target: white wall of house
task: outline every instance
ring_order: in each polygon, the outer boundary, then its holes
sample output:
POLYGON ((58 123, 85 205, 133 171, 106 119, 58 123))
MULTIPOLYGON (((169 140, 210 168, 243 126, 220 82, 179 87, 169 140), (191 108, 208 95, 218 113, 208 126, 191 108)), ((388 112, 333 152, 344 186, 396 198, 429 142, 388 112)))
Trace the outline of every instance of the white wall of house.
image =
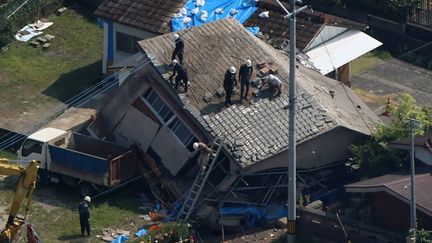
POLYGON ((139 30, 139 29, 118 23, 114 22, 112 31, 113 31, 112 35, 113 51, 113 57, 111 61, 108 57, 109 47, 108 43, 110 37, 110 33, 109 25, 107 21, 105 21, 103 26, 104 30, 103 56, 103 63, 102 72, 105 73, 107 72, 107 68, 111 65, 119 62, 133 55, 137 52, 133 53, 118 50, 119 41, 117 37, 117 32, 131 36, 136 38, 136 40, 141 40, 150 38, 159 35, 154 33, 146 31, 139 30))

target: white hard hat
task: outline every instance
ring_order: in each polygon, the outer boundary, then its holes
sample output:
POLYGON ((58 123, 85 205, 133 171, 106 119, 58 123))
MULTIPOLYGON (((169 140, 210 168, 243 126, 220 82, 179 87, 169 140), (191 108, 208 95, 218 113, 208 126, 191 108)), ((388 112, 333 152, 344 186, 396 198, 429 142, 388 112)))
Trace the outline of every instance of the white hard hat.
POLYGON ((269 79, 274 79, 276 77, 274 75, 270 74, 268 75, 269 79))
POLYGON ((236 73, 236 68, 233 66, 232 65, 229 69, 229 72, 232 74, 236 73))
POLYGON ((174 36, 174 39, 178 39, 180 37, 179 34, 176 33, 172 36, 174 36))
POLYGON ((90 203, 91 202, 91 198, 89 196, 85 196, 84 198, 84 202, 85 201, 90 203))
POLYGON ((194 150, 198 150, 199 146, 198 142, 195 142, 193 145, 194 150))
POLYGON ((175 59, 173 59, 172 62, 173 65, 178 63, 179 62, 175 59))
POLYGON ((252 64, 250 58, 249 60, 248 58, 245 62, 245 63, 249 68, 252 64))

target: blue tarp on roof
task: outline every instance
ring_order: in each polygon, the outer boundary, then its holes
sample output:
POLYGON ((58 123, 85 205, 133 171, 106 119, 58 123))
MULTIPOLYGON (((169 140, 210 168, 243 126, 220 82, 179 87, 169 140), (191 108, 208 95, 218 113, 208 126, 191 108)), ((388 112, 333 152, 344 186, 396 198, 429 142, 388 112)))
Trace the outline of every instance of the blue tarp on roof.
POLYGON ((180 12, 175 15, 172 20, 172 30, 177 31, 215 21, 221 19, 232 17, 236 18, 242 25, 257 9, 255 0, 189 0, 180 12))

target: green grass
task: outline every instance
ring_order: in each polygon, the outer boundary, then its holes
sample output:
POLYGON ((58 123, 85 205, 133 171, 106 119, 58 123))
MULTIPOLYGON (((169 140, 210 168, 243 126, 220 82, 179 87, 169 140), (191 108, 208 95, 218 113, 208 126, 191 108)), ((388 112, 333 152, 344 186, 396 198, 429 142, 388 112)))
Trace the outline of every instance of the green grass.
MULTIPOLYGON (((39 193, 37 188, 35 195, 28 219, 28 222, 33 225, 43 242, 100 242, 96 235, 101 233, 101 229, 108 227, 115 229, 130 230, 132 235, 141 226, 137 223, 139 214, 138 209, 139 205, 135 199, 133 191, 119 192, 104 199, 97 200, 90 207, 90 222, 92 230, 92 236, 85 239, 81 237, 79 219, 77 210, 80 199, 72 188, 65 187, 56 200, 54 209, 50 209, 40 203, 37 198, 45 195, 39 193), (132 226, 130 222, 135 222, 132 226)), ((12 201, 13 193, 12 189, 0 188, 1 205, 5 206, 12 201)), ((24 242, 24 236, 21 236, 19 242, 24 242)), ((51 203, 44 202, 50 205, 51 203)), ((20 211, 22 214, 22 207, 20 211)))
POLYGON ((8 159, 15 160, 17 159, 17 155, 18 154, 14 153, 7 151, 0 150, 0 158, 6 158, 8 159))
POLYGON ((16 111, 25 112, 37 107, 42 107, 55 104, 59 101, 64 101, 96 81, 100 77, 101 65, 103 30, 98 27, 95 19, 85 17, 88 13, 78 7, 68 9, 63 16, 52 15, 47 19, 55 23, 41 35, 50 34, 55 36, 48 49, 34 48, 23 42, 14 41, 6 50, 0 53, 0 88, 2 92, 0 99, 0 110, 7 109, 12 113, 16 111))
POLYGON ((381 63, 385 60, 392 58, 391 54, 386 51, 381 50, 378 50, 367 53, 351 62, 351 67, 350 65, 352 75, 358 75, 381 63))

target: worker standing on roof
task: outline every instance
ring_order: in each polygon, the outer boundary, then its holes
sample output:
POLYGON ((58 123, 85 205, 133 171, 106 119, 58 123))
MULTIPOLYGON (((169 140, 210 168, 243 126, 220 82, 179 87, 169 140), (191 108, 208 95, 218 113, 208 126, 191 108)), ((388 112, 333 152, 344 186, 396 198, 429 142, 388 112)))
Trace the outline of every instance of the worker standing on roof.
POLYGON ((248 100, 248 97, 250 81, 253 71, 251 60, 247 59, 243 65, 241 65, 239 72, 239 76, 241 87, 240 97, 240 101, 244 100, 242 99, 248 100))
POLYGON ((181 64, 183 64, 184 48, 184 43, 182 39, 180 37, 178 33, 174 34, 175 48, 172 54, 172 59, 170 60, 174 60, 178 55, 178 59, 181 64))
POLYGON ((232 93, 234 89, 237 85, 237 81, 235 76, 236 70, 234 66, 232 66, 226 71, 225 75, 224 82, 223 86, 226 93, 226 100, 225 105, 228 107, 232 105, 231 98, 232 93))
POLYGON ((198 150, 200 153, 198 160, 198 164, 199 164, 201 170, 201 174, 204 176, 207 165, 210 156, 213 152, 210 147, 208 147, 205 143, 199 142, 195 142, 193 145, 194 150, 198 150))
POLYGON ((176 88, 176 91, 181 80, 182 81, 184 86, 184 92, 187 93, 188 87, 188 77, 187 70, 183 65, 179 64, 177 60, 175 58, 172 62, 173 73, 172 74, 169 78, 170 80, 177 74, 176 78, 175 79, 175 90, 176 88))
POLYGON ((269 74, 267 78, 263 81, 263 83, 260 88, 260 91, 263 87, 263 86, 267 85, 269 88, 276 89, 278 92, 276 96, 279 96, 281 93, 282 83, 280 79, 275 76, 271 74, 269 74))
POLYGON ((91 203, 91 199, 89 196, 85 196, 83 201, 80 203, 78 208, 79 210, 79 216, 80 220, 81 232, 82 236, 86 236, 84 234, 85 230, 87 232, 87 236, 90 236, 90 225, 89 220, 90 216, 89 205, 91 203))

